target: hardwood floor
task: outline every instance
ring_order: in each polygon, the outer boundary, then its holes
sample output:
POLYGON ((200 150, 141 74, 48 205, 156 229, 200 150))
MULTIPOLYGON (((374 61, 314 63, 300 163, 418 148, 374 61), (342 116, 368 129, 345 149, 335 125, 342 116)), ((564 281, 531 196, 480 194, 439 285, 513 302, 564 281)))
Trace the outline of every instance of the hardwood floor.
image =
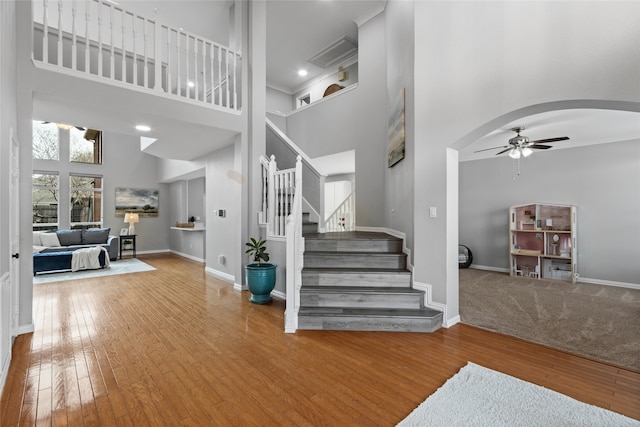
POLYGON ((572 397, 640 420, 640 374, 460 324, 431 334, 372 332, 302 331, 295 334, 283 334, 284 302, 276 300, 267 306, 248 303, 248 293, 234 291, 232 285, 205 274, 201 264, 169 254, 138 257, 156 267, 156 271, 39 285, 34 288, 35 333, 19 336, 14 344, 13 361, 2 398, 0 424, 4 427, 23 425, 177 426, 181 425, 394 426, 469 361, 549 388, 572 397))

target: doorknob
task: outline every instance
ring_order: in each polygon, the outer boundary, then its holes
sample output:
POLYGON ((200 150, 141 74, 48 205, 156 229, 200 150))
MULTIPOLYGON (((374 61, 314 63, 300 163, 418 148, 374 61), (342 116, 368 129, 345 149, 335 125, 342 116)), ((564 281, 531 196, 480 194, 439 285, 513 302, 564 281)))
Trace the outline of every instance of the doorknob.
POLYGON ((12 255, 12 258, 19 259, 19 253, 16 253, 12 255))

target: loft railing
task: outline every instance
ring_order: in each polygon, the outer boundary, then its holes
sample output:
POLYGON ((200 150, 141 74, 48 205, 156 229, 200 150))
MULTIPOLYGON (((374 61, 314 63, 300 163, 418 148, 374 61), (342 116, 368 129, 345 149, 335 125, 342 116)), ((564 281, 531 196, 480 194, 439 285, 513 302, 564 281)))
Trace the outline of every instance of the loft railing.
POLYGON ((325 230, 328 232, 336 232, 351 231, 355 230, 355 188, 325 221, 325 230))
POLYGON ((33 56, 34 62, 55 70, 74 73, 78 75, 126 85, 137 90, 150 90, 160 94, 231 110, 240 110, 239 84, 241 65, 241 54, 203 37, 161 23, 159 15, 153 18, 142 16, 127 10, 112 2, 100 0, 33 0, 33 56))

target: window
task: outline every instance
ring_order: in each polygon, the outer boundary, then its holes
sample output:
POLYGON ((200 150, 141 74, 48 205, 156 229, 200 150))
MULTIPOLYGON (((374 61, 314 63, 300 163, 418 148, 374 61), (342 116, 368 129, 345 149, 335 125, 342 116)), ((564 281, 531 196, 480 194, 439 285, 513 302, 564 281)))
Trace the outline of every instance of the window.
POLYGON ((91 129, 81 130, 74 127, 70 129, 70 162, 76 162, 98 164, 102 164, 102 151, 101 153, 102 132, 97 130, 91 129))
POLYGON ((70 175, 70 224, 72 229, 77 228, 81 228, 100 227, 102 223, 102 177, 97 176, 75 175, 70 175))
POLYGON ((55 125, 57 124, 39 121, 32 121, 33 135, 33 159, 46 160, 59 160, 59 128, 55 125))
POLYGON ((59 176, 55 173, 48 172, 38 173, 37 172, 32 175, 32 194, 33 216, 33 229, 38 230, 53 229, 57 228, 58 222, 59 198, 59 176))
POLYGON ((310 94, 306 94, 298 98, 298 107, 302 107, 310 104, 311 103, 310 94))

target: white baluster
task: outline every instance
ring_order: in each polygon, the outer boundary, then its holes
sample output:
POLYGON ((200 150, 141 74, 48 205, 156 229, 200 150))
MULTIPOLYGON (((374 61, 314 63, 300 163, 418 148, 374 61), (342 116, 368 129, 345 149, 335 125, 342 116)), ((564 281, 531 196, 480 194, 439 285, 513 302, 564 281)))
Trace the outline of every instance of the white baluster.
POLYGON ((136 15, 131 13, 132 19, 132 40, 133 70, 133 84, 136 85, 138 84, 138 72, 137 55, 136 42, 137 34, 136 27, 137 29, 136 22, 136 15))
MULTIPOLYGON (((155 13, 155 19, 153 23, 154 47, 153 55, 154 59, 154 89, 162 91, 162 65, 163 61, 162 42, 162 26, 159 12, 156 8, 155 13)), ((166 49, 167 59, 167 65, 169 62, 170 50, 166 49)), ((167 81, 167 92, 169 86, 168 79, 167 81)), ((167 72, 168 70, 168 64, 167 66, 167 72)))
POLYGON ((215 85, 214 72, 214 60, 215 48, 212 42, 210 45, 210 80, 211 104, 215 104, 215 90, 214 83, 215 85))
POLYGON ((202 101, 206 102, 206 43, 204 39, 202 39, 201 42, 202 46, 201 53, 201 61, 202 67, 201 65, 202 83, 202 101))
POLYGON ((110 21, 109 25, 110 39, 110 61, 109 59, 110 66, 110 70, 109 74, 111 79, 115 79, 115 61, 114 38, 114 6, 110 4, 109 8, 110 12, 110 21))
POLYGON ((77 43, 76 20, 76 15, 77 9, 76 0, 72 0, 72 54, 71 52, 72 60, 71 67, 75 72, 77 69, 77 43))
POLYGON ((102 52, 103 54, 102 41, 102 4, 98 1, 98 65, 97 76, 103 76, 103 59, 102 52))
POLYGON ((193 86, 194 92, 194 99, 198 100, 198 82, 199 78, 198 69, 198 50, 199 40, 194 35, 194 88, 193 86))
POLYGON ((90 36, 89 32, 90 24, 89 26, 90 16, 90 8, 91 2, 85 2, 85 71, 86 73, 90 73, 90 36))
POLYGON ((177 90, 176 94, 181 97, 181 37, 182 37, 180 32, 176 30, 176 40, 177 38, 176 48, 177 56, 176 54, 177 60, 177 69, 176 73, 177 85, 177 90))
POLYGON ((142 18, 143 30, 143 54, 144 66, 143 64, 144 77, 143 81, 144 83, 144 87, 147 88, 149 87, 148 80, 148 70, 147 47, 148 39, 147 26, 147 22, 146 18, 142 18))
POLYGON ((190 36, 187 34, 185 34, 186 46, 185 45, 186 52, 185 56, 186 60, 185 68, 186 68, 185 72, 186 78, 185 77, 186 83, 186 91, 185 93, 187 98, 190 98, 190 91, 191 89, 188 82, 189 82, 189 77, 190 49, 190 36))
POLYGON ((226 74, 225 72, 226 78, 226 107, 228 108, 230 105, 230 97, 229 76, 229 50, 225 48, 226 56, 225 62, 226 68, 226 74))
POLYGON ((238 110, 237 97, 237 56, 238 56, 235 52, 233 55, 234 59, 233 70, 233 97, 234 95, 233 101, 233 105, 234 109, 238 110))
POLYGON ((48 31, 49 33, 48 24, 48 8, 49 0, 43 0, 43 43, 42 47, 43 51, 43 62, 48 64, 48 31))
MULTIPOLYGON (((166 51, 167 55, 166 80, 167 84, 166 89, 166 93, 172 93, 172 76, 171 69, 172 65, 171 56, 171 45, 170 43, 171 31, 169 27, 167 27, 167 36, 166 51)), ((159 25, 156 21, 156 26, 160 26, 159 25)))
POLYGON ((62 18, 63 8, 63 2, 58 0, 58 32, 57 55, 57 64, 59 67, 63 67, 63 33, 62 28, 63 22, 62 18))
POLYGON ((218 66, 218 104, 216 105, 222 106, 222 72, 221 67, 222 49, 219 45, 218 48, 218 54, 217 58, 218 66))
POLYGON ((127 57, 126 48, 126 13, 123 8, 120 12, 121 22, 122 38, 121 42, 122 60, 121 65, 122 71, 121 82, 127 82, 126 65, 126 55, 127 57))

